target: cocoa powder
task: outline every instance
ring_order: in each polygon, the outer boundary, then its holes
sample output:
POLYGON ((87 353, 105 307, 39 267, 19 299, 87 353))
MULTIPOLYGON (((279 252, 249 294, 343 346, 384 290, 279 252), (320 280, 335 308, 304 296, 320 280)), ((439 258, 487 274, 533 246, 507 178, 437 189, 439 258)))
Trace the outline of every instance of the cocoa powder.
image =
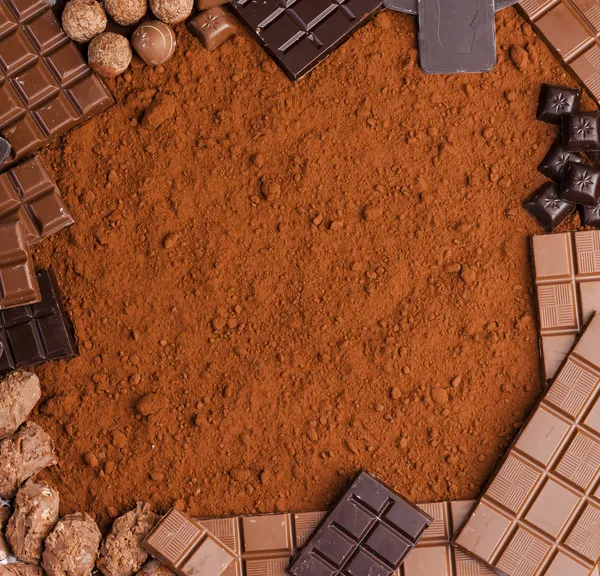
POLYGON ((38 369, 44 396, 34 417, 55 439, 61 462, 41 475, 61 492, 61 514, 90 511, 105 531, 112 519, 144 499, 163 512, 173 503, 198 516, 324 507, 359 466, 369 468, 415 502, 476 497, 541 391, 528 238, 539 230, 520 207, 524 198, 545 180, 535 169, 555 135, 555 128, 534 120, 541 82, 575 84, 513 8, 498 13, 498 66, 485 75, 426 76, 418 66, 414 17, 383 11, 305 79, 293 85, 246 33, 210 54, 179 24, 176 56, 162 67, 149 68, 135 58, 130 72, 109 83, 119 104, 43 152, 76 219, 76 225, 36 249, 37 264, 54 266, 77 334, 81 356, 69 362, 50 363, 38 369))

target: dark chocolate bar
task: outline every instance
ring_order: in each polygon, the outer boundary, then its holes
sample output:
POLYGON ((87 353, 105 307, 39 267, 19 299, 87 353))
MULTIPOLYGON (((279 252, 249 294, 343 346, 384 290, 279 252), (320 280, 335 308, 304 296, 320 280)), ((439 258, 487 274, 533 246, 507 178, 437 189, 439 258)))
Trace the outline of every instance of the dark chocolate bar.
POLYGON ((37 271, 36 276, 41 294, 41 301, 36 304, 14 308, 0 312, 0 343, 4 349, 4 353, 0 358, 0 374, 5 374, 13 370, 38 365, 47 361, 74 357, 77 353, 71 323, 65 311, 55 277, 51 270, 42 269, 37 271))
POLYGON ((295 555, 287 571, 292 576, 315 576, 358 575, 387 576, 398 568, 423 535, 432 521, 431 517, 406 501, 366 471, 361 471, 340 500, 325 518, 301 551, 295 555))

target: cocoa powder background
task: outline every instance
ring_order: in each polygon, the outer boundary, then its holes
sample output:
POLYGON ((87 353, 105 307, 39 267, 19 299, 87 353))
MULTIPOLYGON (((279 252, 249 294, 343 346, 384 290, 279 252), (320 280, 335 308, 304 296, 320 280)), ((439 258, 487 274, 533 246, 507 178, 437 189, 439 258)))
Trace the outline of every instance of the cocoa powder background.
POLYGON ((144 498, 162 512, 175 503, 200 516, 324 507, 359 466, 369 468, 414 501, 475 498, 541 391, 528 239, 540 230, 519 205, 545 179, 534 170, 555 136, 555 128, 534 120, 541 82, 575 84, 513 8, 497 14, 499 65, 485 75, 425 76, 417 62, 415 18, 390 12, 381 13, 306 79, 292 85, 246 33, 210 54, 180 25, 176 58, 154 71, 136 60, 131 71, 110 84, 119 104, 42 153, 76 218, 75 227, 43 243, 36 252, 37 265, 54 266, 81 346, 79 358, 39 368, 44 397, 34 417, 56 440, 61 464, 42 476, 60 490, 62 515, 79 509, 93 513, 105 530, 111 519, 144 498))

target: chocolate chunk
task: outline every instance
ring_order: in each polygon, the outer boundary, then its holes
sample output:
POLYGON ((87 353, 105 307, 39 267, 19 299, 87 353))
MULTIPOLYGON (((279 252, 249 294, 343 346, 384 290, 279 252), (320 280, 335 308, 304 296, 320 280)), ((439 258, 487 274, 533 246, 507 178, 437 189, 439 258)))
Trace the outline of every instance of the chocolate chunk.
POLYGON ((560 183, 563 178, 565 169, 568 162, 572 162, 585 163, 585 159, 577 153, 573 152, 566 152, 563 147, 562 142, 562 138, 559 137, 552 145, 544 158, 538 167, 538 171, 556 182, 560 183))
POLYGON ((597 206, 600 201, 600 168, 593 167, 572 162, 569 162, 566 168, 565 175, 560 187, 560 195, 563 200, 577 204, 588 206, 597 206))
POLYGON ((548 84, 544 84, 541 89, 538 107, 536 116, 538 120, 554 124, 560 125, 562 121, 562 116, 567 113, 571 113, 579 111, 581 96, 581 90, 576 88, 548 84))
POLYGON ((55 527, 46 540, 45 547, 42 558, 42 566, 47 576, 87 576, 92 572, 102 537, 96 523, 88 514, 76 513, 63 517, 55 527))
POLYGON ((139 570, 136 576, 173 576, 174 573, 170 570, 163 564, 157 560, 151 559, 139 570))
POLYGON ((432 518, 407 502, 377 479, 363 470, 355 479, 349 488, 311 536, 307 544, 294 558, 287 569, 291 576, 375 575, 388 576, 398 568, 423 535, 431 523, 432 518))
POLYGON ((11 151, 11 147, 8 141, 0 137, 0 169, 2 169, 5 162, 9 155, 11 151))
POLYGON ((570 152, 591 151, 600 150, 600 135, 598 125, 598 116, 596 113, 578 112, 579 113, 563 114, 562 120, 563 146, 565 150, 570 152))
POLYGON ((15 371, 0 381, 0 440, 13 434, 26 419, 41 397, 41 390, 39 380, 37 376, 27 372, 15 371))
POLYGON ((7 223, 0 223, 0 310, 33 303, 40 301, 41 297, 34 270, 25 227, 21 221, 12 221, 7 223))
POLYGON ((66 313, 54 275, 51 270, 37 270, 36 277, 41 291, 41 301, 33 305, 17 307, 0 313, 0 340, 6 351, 0 359, 0 375, 16 369, 34 366, 52 360, 73 358, 77 353, 72 326, 66 313))
POLYGON ((162 518, 143 543, 144 548, 154 557, 181 576, 221 576, 235 559, 235 553, 196 522, 178 510, 173 508, 162 518))
POLYGON ((580 218, 583 226, 589 226, 591 227, 600 228, 600 205, 592 207, 588 206, 582 206, 579 208, 580 218))
POLYGON ((427 74, 445 74, 461 72, 488 72, 496 63, 495 19, 494 10, 494 0, 469 0, 440 2, 439 0, 419 0, 419 50, 421 66, 427 74))
POLYGON ((38 0, 5 0, 0 5, 0 66, 3 82, 0 88, 0 133, 11 145, 12 151, 6 162, 9 165, 31 153, 89 117, 107 108, 113 101, 112 96, 98 78, 92 73, 75 44, 66 36, 52 11, 49 3, 38 0))
POLYGON ((354 31, 369 20, 382 9, 381 0, 298 0, 294 3, 275 0, 235 0, 230 4, 231 9, 247 27, 249 31, 262 45, 289 78, 294 82, 310 71, 320 62, 351 36, 354 31))
POLYGON ((114 522, 110 532, 102 544, 96 566, 105 576, 130 576, 139 571, 141 567, 148 558, 148 553, 142 548, 142 543, 159 518, 152 510, 149 504, 139 502, 135 509, 118 518, 114 522))
POLYGON ((236 33, 237 28, 227 14, 222 8, 217 6, 203 11, 197 14, 188 21, 188 27, 193 34, 198 37, 204 48, 211 51, 217 48, 236 33))
POLYGON ((14 511, 7 525, 6 536, 15 557, 24 562, 38 564, 41 560, 43 543, 58 521, 59 509, 59 493, 45 482, 37 482, 30 478, 18 491, 16 497, 14 505, 14 511))
POLYGON ((0 576, 44 576, 42 568, 38 566, 30 564, 17 562, 1 565, 0 566, 0 576))
POLYGON ((455 545, 478 558, 499 574, 514 575, 589 575, 600 558, 599 534, 600 512, 596 499, 597 479, 600 473, 600 353, 600 315, 595 315, 551 385, 534 410, 494 475, 455 541, 455 545))
MULTIPOLYGON (((384 0, 383 4, 386 8, 414 15, 418 15, 418 0, 384 0)), ((520 0, 495 0, 494 5, 494 10, 497 12, 503 9, 516 4, 520 0)))
POLYGON ((9 504, 7 501, 0 499, 0 562, 6 560, 10 555, 10 550, 6 541, 4 534, 4 530, 7 522, 11 515, 11 509, 9 504))
POLYGON ((537 190, 524 202, 523 207, 527 213, 549 232, 554 231, 571 214, 577 209, 575 205, 560 198, 557 185, 551 181, 542 186, 537 190))
POLYGON ((51 438, 40 426, 33 422, 26 422, 13 436, 0 440, 0 498, 10 499, 14 497, 21 484, 44 468, 55 465, 58 461, 51 438))
POLYGON ((26 229, 29 245, 37 244, 43 239, 73 224, 74 220, 64 202, 56 185, 49 175, 41 158, 37 156, 18 165, 0 176, 0 222, 7 222, 20 219, 26 229))

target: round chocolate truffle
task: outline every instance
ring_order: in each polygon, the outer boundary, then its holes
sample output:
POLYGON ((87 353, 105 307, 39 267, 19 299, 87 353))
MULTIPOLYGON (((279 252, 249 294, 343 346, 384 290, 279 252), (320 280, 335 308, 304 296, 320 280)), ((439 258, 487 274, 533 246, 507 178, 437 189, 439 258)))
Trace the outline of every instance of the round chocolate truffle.
POLYGON ((132 51, 128 40, 124 36, 110 32, 106 32, 93 39, 88 48, 88 62, 93 71, 102 76, 113 78, 123 73, 128 67, 132 58, 132 51))
POLYGON ((194 4, 194 0, 149 0, 151 10, 158 19, 168 24, 176 24, 186 19, 192 12, 194 4))
POLYGON ((132 35, 131 42, 132 47, 143 61, 147 64, 153 66, 161 65, 165 62, 173 55, 176 45, 176 38, 172 29, 166 24, 160 21, 155 20, 145 22, 139 25, 132 35))
POLYGON ((65 6, 62 16, 62 26, 65 33, 73 40, 81 43, 88 42, 105 30, 107 23, 107 18, 105 12, 96 0, 69 0, 65 6))
POLYGON ((134 24, 140 20, 146 15, 147 9, 147 0, 104 0, 104 7, 109 16, 117 23, 124 26, 128 26, 134 24))

